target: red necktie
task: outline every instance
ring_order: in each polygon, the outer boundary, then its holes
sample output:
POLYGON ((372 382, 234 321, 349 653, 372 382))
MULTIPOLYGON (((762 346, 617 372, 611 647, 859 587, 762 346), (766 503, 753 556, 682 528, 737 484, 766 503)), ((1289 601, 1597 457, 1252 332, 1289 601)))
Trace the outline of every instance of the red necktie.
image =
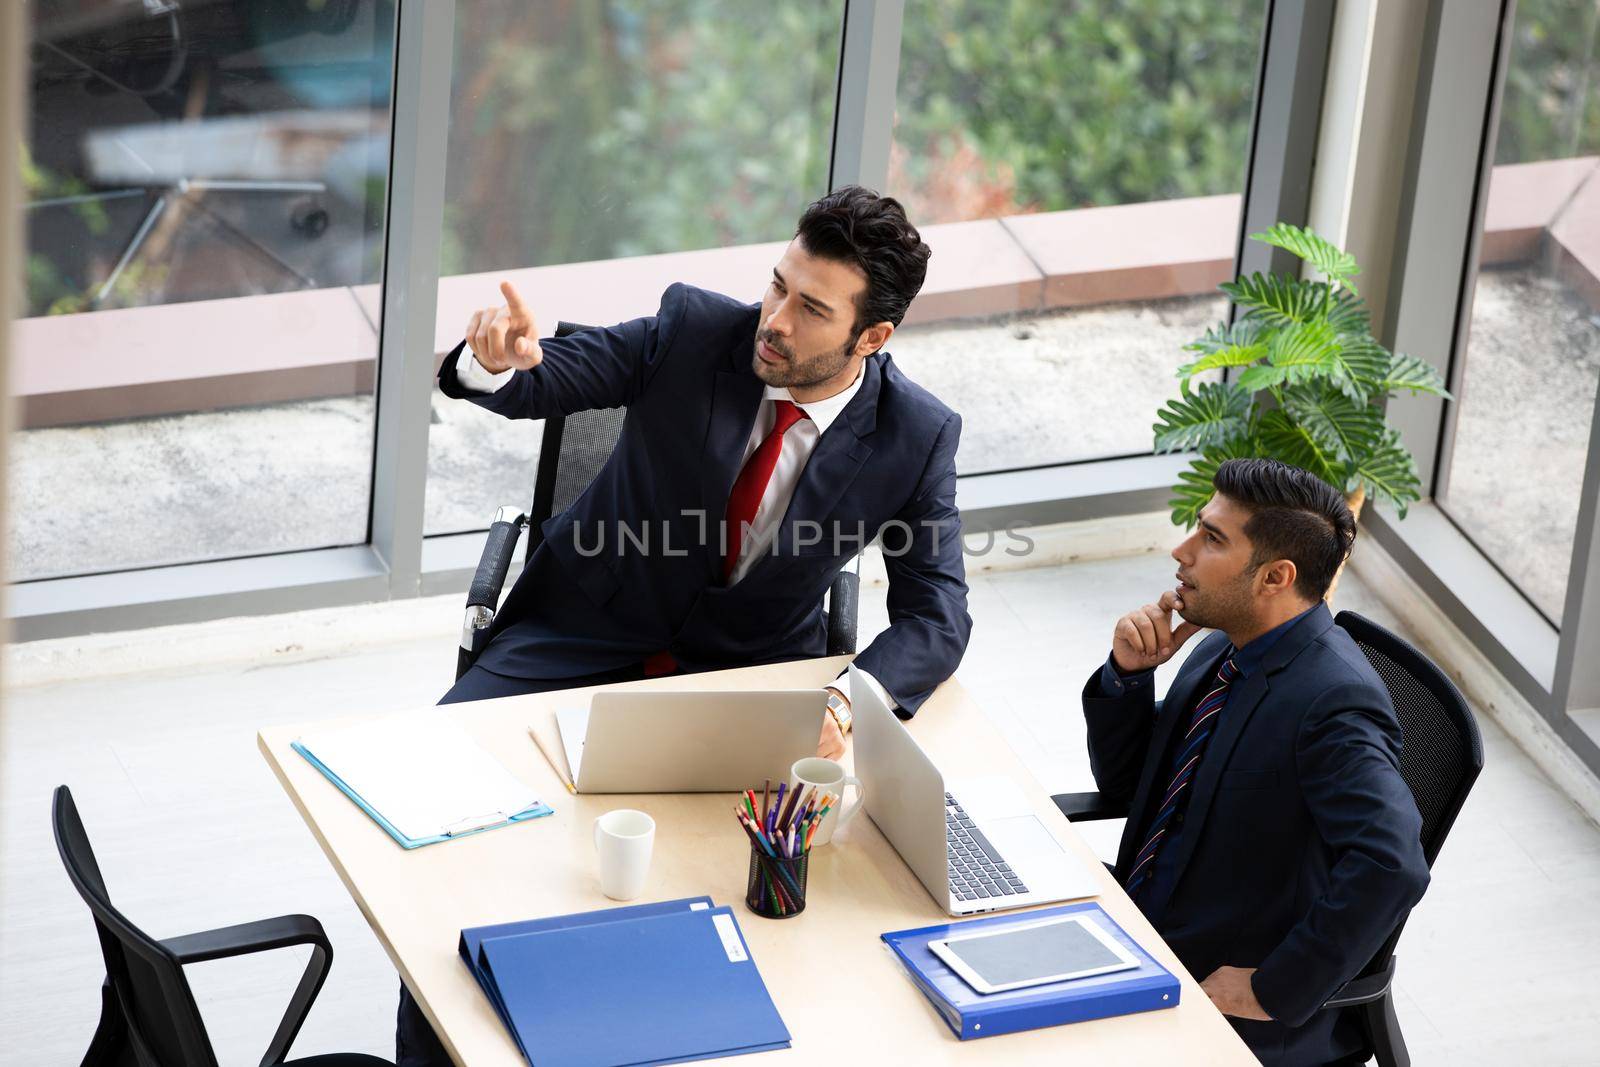
POLYGON ((807 415, 789 400, 774 400, 776 416, 772 430, 748 459, 731 490, 726 512, 728 545, 724 568, 724 580, 730 580, 738 563, 746 526, 752 524, 781 452, 783 437, 790 428, 807 415))

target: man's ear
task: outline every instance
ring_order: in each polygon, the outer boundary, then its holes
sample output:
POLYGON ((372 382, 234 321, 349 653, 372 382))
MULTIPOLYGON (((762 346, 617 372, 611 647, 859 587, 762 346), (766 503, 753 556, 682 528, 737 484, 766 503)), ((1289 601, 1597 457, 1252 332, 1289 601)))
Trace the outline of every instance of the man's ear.
POLYGON ((1291 560, 1281 559, 1270 562, 1259 569, 1259 574, 1262 591, 1270 595, 1280 595, 1292 593, 1297 577, 1297 568, 1291 560))
POLYGON ((870 356, 884 347, 895 330, 895 326, 887 321, 882 321, 863 330, 852 353, 853 356, 870 356))

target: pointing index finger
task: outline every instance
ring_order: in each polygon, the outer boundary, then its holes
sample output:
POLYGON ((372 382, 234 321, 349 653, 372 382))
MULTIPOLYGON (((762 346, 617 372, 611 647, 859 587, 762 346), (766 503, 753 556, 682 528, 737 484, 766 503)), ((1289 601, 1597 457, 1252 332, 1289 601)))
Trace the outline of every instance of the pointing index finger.
POLYGON ((512 314, 524 317, 529 317, 530 313, 525 303, 516 289, 509 280, 503 280, 500 284, 500 289, 512 314))

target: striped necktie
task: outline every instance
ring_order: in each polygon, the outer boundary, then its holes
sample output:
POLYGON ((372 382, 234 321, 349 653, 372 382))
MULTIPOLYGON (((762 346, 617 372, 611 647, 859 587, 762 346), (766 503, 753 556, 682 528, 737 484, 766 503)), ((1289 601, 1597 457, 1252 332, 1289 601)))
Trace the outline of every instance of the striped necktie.
POLYGON ((1175 814, 1187 803, 1190 785, 1205 751, 1232 683, 1240 674, 1230 656, 1219 668, 1215 686, 1195 706, 1190 716, 1189 724, 1173 764, 1175 769, 1156 816, 1150 825, 1144 845, 1136 855, 1126 883, 1127 893, 1137 901, 1139 891, 1147 885, 1154 869, 1154 860, 1167 836, 1175 814))

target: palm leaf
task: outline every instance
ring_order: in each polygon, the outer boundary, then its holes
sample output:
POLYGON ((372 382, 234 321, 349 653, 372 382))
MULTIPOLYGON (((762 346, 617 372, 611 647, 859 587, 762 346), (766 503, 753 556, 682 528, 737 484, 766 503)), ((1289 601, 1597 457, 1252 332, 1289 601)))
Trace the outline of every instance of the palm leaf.
POLYGON ((1173 489, 1174 496, 1168 501, 1174 524, 1191 529, 1198 520, 1198 515, 1214 494, 1214 478, 1222 462, 1235 458, 1254 458, 1260 454, 1259 447, 1253 437, 1243 435, 1205 449, 1189 468, 1179 473, 1179 482, 1173 489))
POLYGON ((1318 316, 1323 292, 1327 288, 1320 283, 1304 282, 1283 275, 1269 275, 1258 272, 1231 282, 1224 282, 1218 287, 1251 317, 1269 325, 1286 325, 1309 322, 1318 316))
POLYGON ((1251 398, 1243 389, 1228 383, 1206 382, 1189 395, 1171 400, 1158 414, 1158 421, 1153 427, 1155 452, 1168 452, 1213 446, 1246 431, 1251 398))
MULTIPOLYGON (((1346 470, 1377 447, 1383 435, 1384 419, 1382 410, 1365 402, 1356 402, 1332 383, 1318 383, 1288 391, 1285 396, 1284 409, 1317 443, 1324 452, 1336 457, 1346 470)), ((1344 485, 1340 489, 1347 490, 1354 486, 1344 485)))
POLYGON ((1433 366, 1416 357, 1396 353, 1388 359, 1387 365, 1375 370, 1368 383, 1373 391, 1384 395, 1404 390, 1416 394, 1428 394, 1453 399, 1450 393, 1445 388, 1443 378, 1433 366))
POLYGON ((1259 422, 1258 439, 1262 453, 1267 456, 1306 470, 1343 492, 1347 481, 1345 467, 1335 449, 1327 446, 1283 408, 1274 408, 1264 413, 1259 422))
POLYGON ((1339 334, 1369 335, 1371 328, 1370 315, 1363 301, 1352 291, 1340 289, 1333 294, 1326 318, 1339 334))
POLYGON ((1373 381, 1382 377, 1390 363, 1390 354, 1369 335, 1342 335, 1337 338, 1332 362, 1335 368, 1329 379, 1354 402, 1365 405, 1374 391, 1373 381))
POLYGON ((1420 479, 1413 458, 1401 442, 1399 430, 1387 427, 1376 447, 1358 460, 1351 468, 1351 481, 1365 487, 1368 495, 1394 505, 1400 518, 1404 518, 1409 504, 1420 498, 1420 479))
POLYGON ((1234 323, 1223 322, 1214 327, 1210 327, 1202 337, 1184 346, 1185 350, 1207 354, 1231 347, 1245 347, 1254 343, 1261 330, 1261 323, 1256 320, 1242 318, 1234 323))
POLYGON ((1246 366, 1264 357, 1267 353, 1267 346, 1261 343, 1256 343, 1244 346, 1234 345, 1217 349, 1206 354, 1200 359, 1180 367, 1178 373, 1181 378, 1187 379, 1198 373, 1218 368, 1246 366))
POLYGON ((1361 271, 1354 256, 1341 250, 1309 229, 1282 222, 1278 222, 1267 231, 1250 235, 1253 239, 1287 250, 1322 272, 1325 276, 1354 293, 1355 289, 1349 279, 1361 271))
POLYGON ((1280 330, 1269 341, 1268 364, 1249 367, 1238 377, 1238 384, 1248 391, 1306 382, 1318 376, 1333 378, 1339 377, 1344 372, 1338 361, 1338 345, 1332 330, 1326 322, 1319 321, 1280 330))

